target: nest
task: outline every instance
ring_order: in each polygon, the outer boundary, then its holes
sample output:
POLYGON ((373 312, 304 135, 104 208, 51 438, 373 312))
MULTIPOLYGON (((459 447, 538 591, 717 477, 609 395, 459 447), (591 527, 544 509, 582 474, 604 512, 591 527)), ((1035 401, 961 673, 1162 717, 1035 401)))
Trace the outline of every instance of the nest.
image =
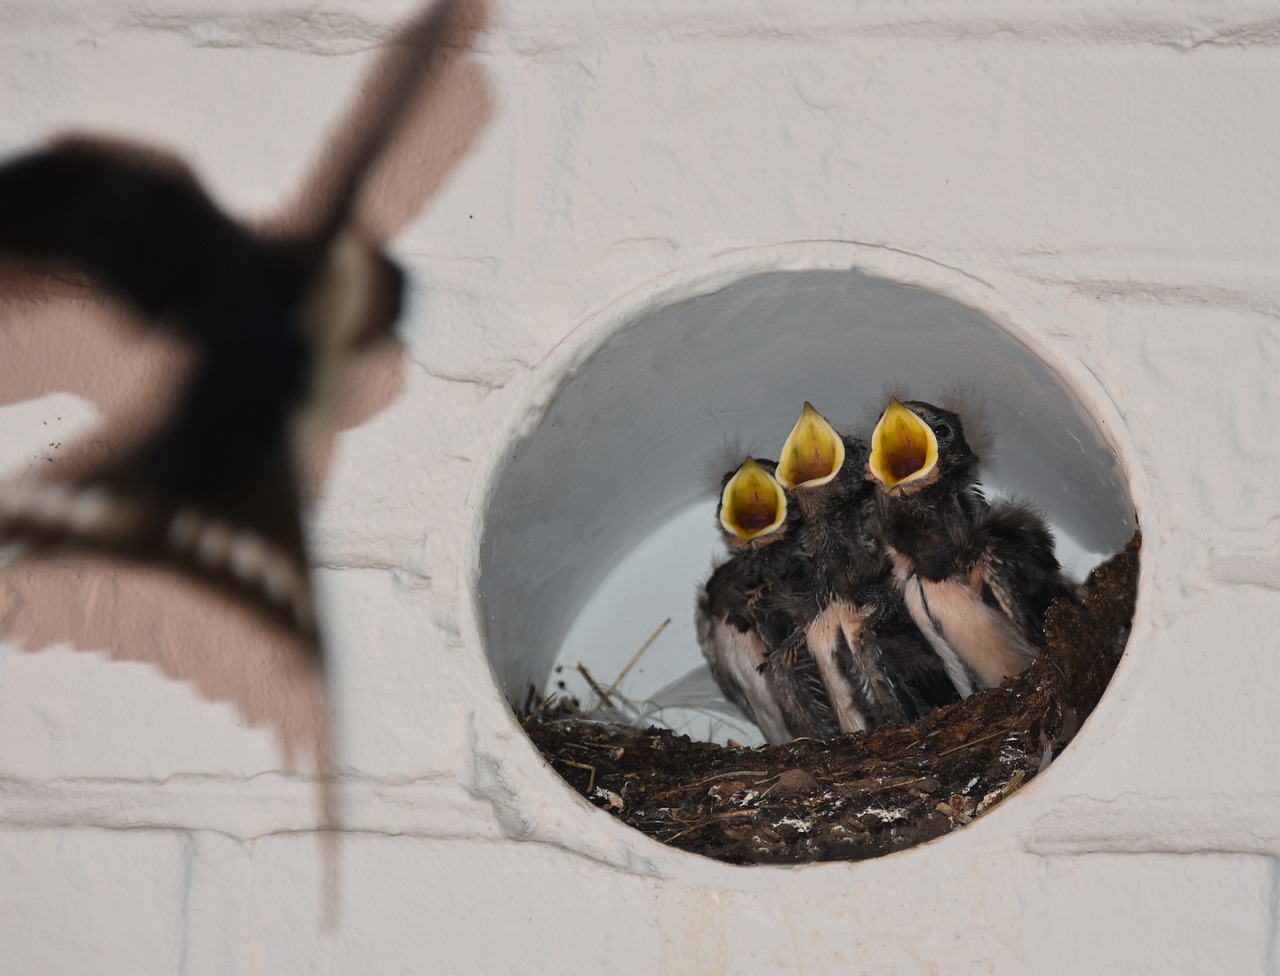
POLYGON ((986 813, 1040 773, 1073 737, 1099 700, 1119 660, 1129 631, 1136 595, 1140 538, 1136 535, 1124 551, 1093 571, 1082 607, 1062 600, 1050 608, 1045 625, 1046 647, 1028 669, 1001 685, 939 710, 914 723, 820 741, 802 739, 783 745, 750 749, 699 742, 655 727, 644 731, 541 711, 523 719, 525 731, 560 775, 586 798, 641 832, 681 849, 737 864, 858 860, 898 851, 941 836, 986 813))

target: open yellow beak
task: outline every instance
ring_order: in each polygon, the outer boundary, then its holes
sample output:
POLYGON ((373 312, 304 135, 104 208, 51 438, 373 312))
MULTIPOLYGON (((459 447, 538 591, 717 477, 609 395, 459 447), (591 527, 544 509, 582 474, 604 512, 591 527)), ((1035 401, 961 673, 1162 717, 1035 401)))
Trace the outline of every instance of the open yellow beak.
POLYGON ((895 398, 891 399, 872 435, 871 451, 867 466, 868 475, 881 484, 886 491, 923 480, 935 470, 938 459, 938 448, 936 436, 927 424, 895 398))
POLYGON ((777 471, 777 479, 784 488, 816 487, 830 482, 839 472, 844 462, 845 452, 843 441, 831 425, 806 400, 801 415, 783 445, 777 471))
POLYGON ((724 529, 746 542, 775 531, 781 526, 786 516, 786 500, 784 491, 775 479, 751 457, 747 457, 724 488, 721 500, 720 520, 724 529))

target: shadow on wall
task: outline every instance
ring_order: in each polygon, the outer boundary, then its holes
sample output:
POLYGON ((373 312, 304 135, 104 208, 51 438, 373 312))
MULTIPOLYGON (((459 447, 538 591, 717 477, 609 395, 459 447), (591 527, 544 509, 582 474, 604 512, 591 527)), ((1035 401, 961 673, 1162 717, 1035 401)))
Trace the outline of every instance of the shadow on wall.
MULTIPOLYGON (((274 729, 290 768, 309 755, 322 775, 333 770, 327 700, 322 674, 309 663, 305 639, 273 622, 242 610, 243 605, 169 570, 69 552, 48 557, 19 556, 0 567, 0 634, 34 652, 62 642, 107 653, 112 660, 153 663, 167 676, 193 684, 208 701, 233 701, 246 723, 274 729)), ((25 473, 64 478, 132 447, 150 432, 183 381, 191 356, 179 339, 147 328, 117 303, 94 294, 79 279, 9 270, 0 284, 0 403, 12 404, 55 392, 70 392, 95 403, 105 416, 104 428, 64 451, 56 450, 30 463, 25 473)), ((373 164, 356 207, 356 223, 376 241, 384 242, 417 217, 486 125, 492 109, 492 93, 480 68, 462 57, 488 18, 484 0, 457 3, 446 57, 431 70, 421 71, 421 39, 431 8, 389 32, 382 52, 366 72, 360 95, 337 125, 294 200, 262 230, 272 234, 307 225, 341 189, 336 177, 370 140, 367 120, 378 117, 389 99, 405 99, 396 131, 373 164), (403 83, 419 74, 411 89, 403 83)), ((328 471, 337 432, 367 421, 391 404, 402 390, 403 345, 392 339, 348 362, 321 419, 298 434, 298 465, 305 499, 314 500, 328 471)))

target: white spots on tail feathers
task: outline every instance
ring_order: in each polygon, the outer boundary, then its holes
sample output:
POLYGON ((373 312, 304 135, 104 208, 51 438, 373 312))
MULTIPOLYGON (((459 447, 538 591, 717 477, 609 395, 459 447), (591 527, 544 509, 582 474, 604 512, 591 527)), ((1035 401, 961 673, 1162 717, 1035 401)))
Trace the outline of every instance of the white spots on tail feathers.
POLYGON ((41 487, 30 500, 28 511, 32 519, 43 524, 60 524, 64 522, 71 502, 72 490, 65 485, 57 483, 41 487))
POLYGON ((229 526, 215 520, 208 520, 197 531, 194 551, 197 559, 205 568, 218 569, 227 565, 227 559, 232 539, 232 532, 229 526))
POLYGON ((257 568, 265 563, 269 556, 268 548, 257 535, 243 534, 233 540, 229 548, 228 567, 233 575, 244 581, 251 581, 257 568))
POLYGON ((830 603, 806 628, 806 643, 826 690, 841 731, 846 733, 865 730, 868 726, 867 720, 856 706, 847 679, 841 672, 836 661, 836 653, 841 636, 854 655, 860 652, 863 620, 854 608, 837 600, 830 603))
MULTIPOLYGON (((208 517, 190 508, 181 509, 170 521, 164 539, 171 553, 191 557, 206 570, 226 573, 245 584, 259 589, 269 600, 290 611, 301 630, 310 631, 315 628, 315 612, 305 567, 284 551, 272 547, 251 531, 238 531, 224 521, 208 517)), ((114 495, 95 485, 79 488, 60 483, 40 485, 9 485, 0 501, 0 525, 12 538, 28 533, 62 533, 104 546, 122 542, 147 521, 145 507, 114 495)))
POLYGON ((305 570, 285 553, 270 546, 254 533, 235 530, 223 521, 205 516, 190 508, 183 508, 172 518, 166 534, 166 540, 171 550, 179 555, 191 555, 204 567, 213 571, 224 571, 244 584, 258 588, 269 600, 291 611, 298 626, 309 631, 315 627, 314 608, 305 570))
POLYGON ((68 506, 68 521, 72 528, 79 532, 88 532, 95 526, 106 524, 112 515, 112 499, 103 489, 89 488, 76 493, 71 499, 68 506))
POLYGON ((295 589, 296 583, 290 565, 278 558, 272 558, 269 553, 267 558, 260 566, 260 579, 264 590, 271 599, 282 604, 289 601, 291 592, 295 589))
POLYGON ((197 541, 200 529, 200 519, 194 512, 188 509, 183 509, 178 512, 171 521, 167 533, 167 540, 170 547, 176 551, 187 551, 193 548, 197 541))
POLYGON ((95 486, 76 488, 59 482, 47 484, 16 484, 6 487, 0 505, 0 519, 35 531, 56 532, 61 530, 99 542, 107 542, 124 537, 142 519, 139 509, 95 486))
POLYGON ((904 600, 913 619, 942 661, 957 690, 966 697, 974 691, 968 672, 976 676, 982 687, 996 687, 1007 677, 1022 671, 1037 654, 1037 650, 1005 614, 987 604, 973 587, 954 579, 935 581, 925 580, 916 575, 909 560, 899 552, 890 549, 896 579, 902 589, 904 600))

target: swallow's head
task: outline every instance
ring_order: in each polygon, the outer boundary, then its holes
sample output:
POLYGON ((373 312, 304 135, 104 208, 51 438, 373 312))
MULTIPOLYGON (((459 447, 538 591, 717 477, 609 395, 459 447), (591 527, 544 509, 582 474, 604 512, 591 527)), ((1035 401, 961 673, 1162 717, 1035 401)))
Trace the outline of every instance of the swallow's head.
POLYGON ((405 281, 404 272, 372 242, 354 229, 346 229, 335 237, 326 250, 302 303, 300 319, 303 330, 317 347, 338 351, 360 349, 388 335, 401 311, 405 281))
POLYGON ((728 477, 721 494, 718 516, 727 543, 734 549, 756 549, 780 539, 784 533, 787 515, 786 493, 772 474, 773 462, 759 462, 748 456, 739 468, 728 477))
POLYGON ((892 397, 872 435, 871 450, 866 466, 866 478, 891 495, 908 496, 951 476, 970 472, 978 460, 965 439, 960 418, 954 413, 921 401, 901 402, 892 397))

